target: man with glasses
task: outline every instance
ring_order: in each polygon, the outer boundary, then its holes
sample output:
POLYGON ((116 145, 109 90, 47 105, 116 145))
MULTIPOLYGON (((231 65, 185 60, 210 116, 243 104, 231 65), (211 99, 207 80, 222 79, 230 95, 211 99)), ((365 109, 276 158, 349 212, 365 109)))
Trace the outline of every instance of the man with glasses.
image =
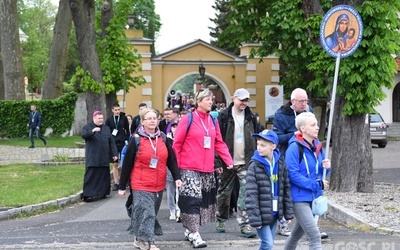
MULTIPOLYGON (((308 96, 306 90, 299 88, 297 88, 291 92, 291 101, 284 105, 276 111, 273 124, 273 130, 277 133, 279 141, 279 149, 283 158, 288 147, 288 143, 290 139, 298 129, 296 127, 295 123, 295 119, 297 115, 303 112, 313 112, 312 107, 308 105, 308 96)), ((290 236, 290 231, 286 221, 284 219, 279 222, 278 228, 278 233, 284 236, 290 236)), ((325 232, 321 232, 321 238, 324 239, 329 237, 325 232)))
POLYGON ((258 133, 257 129, 258 127, 256 117, 248 105, 250 97, 249 92, 245 89, 241 88, 236 90, 232 98, 233 102, 219 114, 218 119, 223 140, 227 145, 234 162, 233 168, 229 168, 224 164, 217 160, 216 164, 216 168, 224 168, 219 181, 217 196, 217 216, 216 231, 219 233, 224 233, 226 229, 224 223, 229 217, 230 202, 232 191, 237 178, 239 181, 239 193, 237 201, 237 222, 239 223, 242 236, 249 238, 257 236, 251 229, 249 223, 245 205, 246 176, 250 160, 256 148, 256 143, 251 134, 258 133))

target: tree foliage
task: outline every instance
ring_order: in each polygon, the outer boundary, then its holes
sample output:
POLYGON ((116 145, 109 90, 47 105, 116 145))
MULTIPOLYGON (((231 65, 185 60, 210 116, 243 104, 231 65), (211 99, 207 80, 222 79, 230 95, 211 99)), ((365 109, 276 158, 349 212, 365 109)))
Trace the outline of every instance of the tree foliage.
MULTIPOLYGON (((145 84, 145 79, 141 76, 135 76, 136 73, 141 72, 141 57, 136 48, 132 48, 125 34, 125 26, 128 15, 132 10, 131 0, 120 0, 116 5, 114 14, 109 24, 106 29, 107 33, 104 39, 99 39, 97 43, 97 47, 99 54, 105 87, 105 94, 114 93, 119 90, 145 84)), ((97 25, 101 22, 98 20, 97 25)))
POLYGON ((336 4, 345 4, 355 7, 363 19, 364 27, 363 39, 358 49, 351 56, 341 60, 335 105, 336 109, 333 122, 333 141, 331 186, 334 191, 348 191, 373 192, 372 154, 368 128, 365 124, 365 114, 372 111, 374 106, 386 98, 382 87, 392 88, 393 84, 393 76, 397 73, 395 61, 393 55, 399 54, 400 46, 400 22, 397 14, 400 9, 400 2, 396 0, 353 1, 349 0, 339 1, 319 0, 286 0, 250 1, 230 0, 229 4, 230 10, 227 20, 230 24, 219 37, 219 43, 230 43, 237 46, 243 42, 252 42, 259 43, 260 47, 252 52, 251 56, 265 57, 272 54, 277 55, 284 68, 281 83, 287 91, 297 87, 302 87, 308 90, 311 96, 325 96, 329 98, 332 85, 335 67, 335 58, 330 57, 322 48, 319 42, 319 29, 324 14, 336 4))
POLYGON ((53 27, 57 9, 49 0, 19 0, 19 11, 20 29, 29 37, 27 41, 21 44, 23 62, 25 74, 28 78, 29 83, 28 88, 31 90, 41 88, 46 77, 46 71, 48 64, 48 58, 53 36, 53 27))

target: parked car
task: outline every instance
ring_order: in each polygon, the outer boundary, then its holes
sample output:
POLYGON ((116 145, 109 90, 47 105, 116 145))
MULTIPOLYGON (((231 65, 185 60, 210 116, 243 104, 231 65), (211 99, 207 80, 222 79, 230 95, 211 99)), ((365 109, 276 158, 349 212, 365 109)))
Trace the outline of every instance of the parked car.
POLYGON ((385 148, 387 144, 388 139, 387 136, 387 130, 389 126, 385 123, 383 119, 379 113, 372 113, 367 115, 367 116, 369 120, 370 131, 371 141, 372 144, 377 144, 379 148, 385 148))

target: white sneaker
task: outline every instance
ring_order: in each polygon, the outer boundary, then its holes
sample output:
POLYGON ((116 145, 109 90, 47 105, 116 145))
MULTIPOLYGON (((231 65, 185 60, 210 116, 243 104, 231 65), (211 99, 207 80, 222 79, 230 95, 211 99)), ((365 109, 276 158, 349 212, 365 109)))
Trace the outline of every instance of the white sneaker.
POLYGON ((169 218, 169 220, 176 220, 176 216, 173 214, 171 214, 169 218))
POLYGON ((205 241, 201 238, 200 234, 196 234, 198 235, 193 236, 193 242, 192 240, 193 248, 202 248, 207 247, 207 245, 205 241))
POLYGON ((190 242, 194 241, 193 240, 193 235, 187 228, 184 233, 185 239, 190 242))
POLYGON ((322 239, 327 239, 329 237, 327 233, 325 232, 320 231, 322 232, 320 232, 321 238, 322 239))
POLYGON ((290 230, 288 226, 283 226, 282 228, 279 224, 278 226, 278 233, 283 236, 290 236, 291 231, 290 230))

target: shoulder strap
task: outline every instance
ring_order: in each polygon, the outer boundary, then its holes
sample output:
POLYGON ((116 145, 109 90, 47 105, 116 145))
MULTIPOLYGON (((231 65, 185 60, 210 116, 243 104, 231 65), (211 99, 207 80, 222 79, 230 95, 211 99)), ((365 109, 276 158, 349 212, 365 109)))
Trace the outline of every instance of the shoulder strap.
POLYGON ((186 134, 188 133, 190 127, 193 120, 193 116, 192 112, 190 112, 186 115, 188 115, 188 121, 187 125, 186 134))
POLYGON ((297 141, 296 142, 298 147, 299 157, 299 163, 301 163, 303 158, 304 150, 303 146, 297 141))
MULTIPOLYGON (((187 125, 186 134, 188 133, 190 127, 193 120, 193 116, 192 112, 190 112, 186 115, 188 115, 188 121, 187 125)), ((214 126, 216 126, 217 122, 217 119, 212 116, 211 116, 214 126)))

